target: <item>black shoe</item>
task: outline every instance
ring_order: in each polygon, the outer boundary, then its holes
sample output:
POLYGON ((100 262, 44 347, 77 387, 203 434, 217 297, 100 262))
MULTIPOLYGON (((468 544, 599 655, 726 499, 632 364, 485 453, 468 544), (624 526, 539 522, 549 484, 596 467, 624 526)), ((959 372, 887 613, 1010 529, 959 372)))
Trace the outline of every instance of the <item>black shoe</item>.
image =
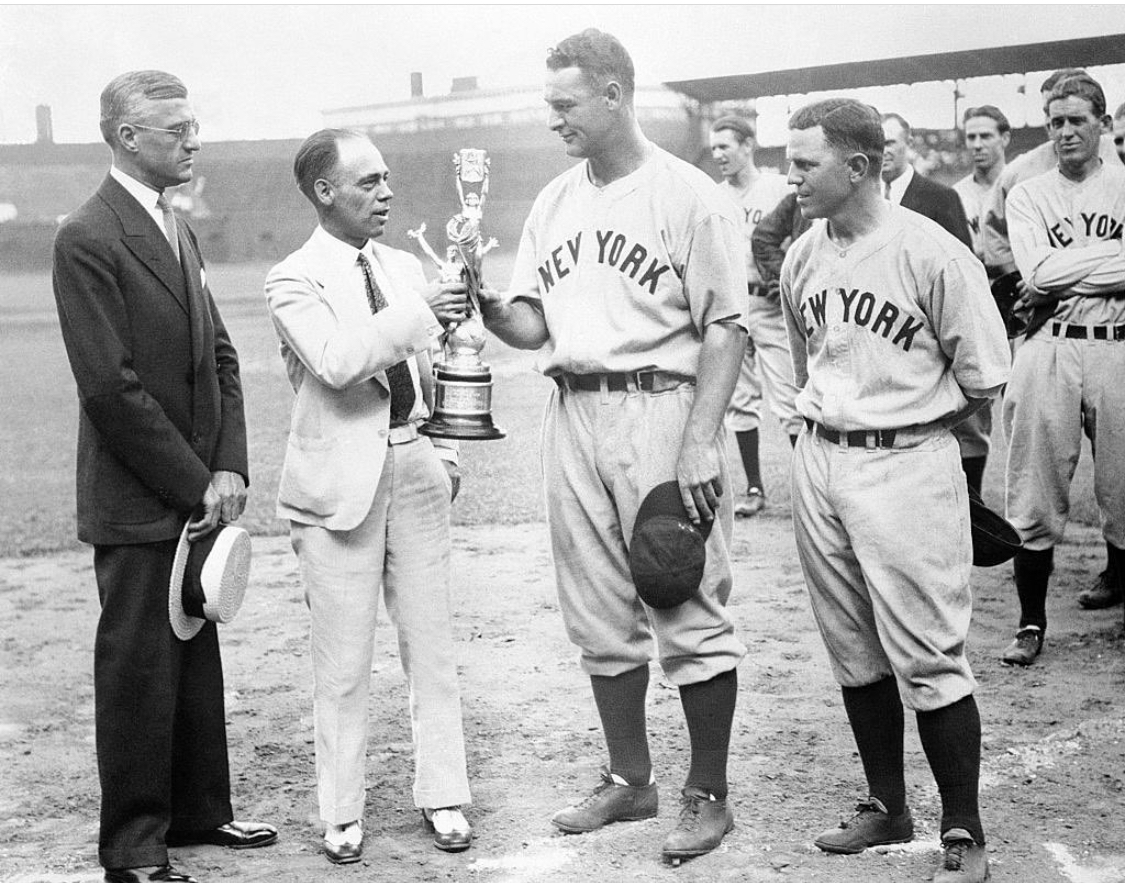
POLYGON ((1079 594, 1078 601, 1080 607, 1089 610, 1103 609, 1115 606, 1123 601, 1123 593, 1120 581, 1112 577, 1107 567, 1097 578, 1093 585, 1079 594))
POLYGON ((1026 626, 1018 631, 1016 637, 1003 653, 1001 659, 1002 663, 1006 665, 1030 666, 1040 654, 1042 650, 1044 638, 1043 630, 1037 626, 1026 626))
POLYGON ((726 799, 715 799, 708 791, 690 785, 682 791, 680 818, 676 827, 667 837, 662 848, 663 859, 677 865, 681 860, 706 854, 719 846, 723 839, 734 827, 733 812, 726 799))
POLYGON ((267 846, 276 842, 278 838, 278 829, 265 823, 233 821, 217 828, 201 831, 169 831, 165 837, 166 846, 175 847, 205 844, 222 846, 234 849, 247 849, 267 846))
POLYGON ((841 822, 838 827, 827 830, 817 837, 813 844, 824 851, 841 854, 857 854, 870 847, 908 842, 912 840, 914 831, 912 816, 908 807, 901 815, 893 816, 888 813, 883 803, 872 796, 857 805, 855 815, 849 820, 841 822))
POLYGON ((138 868, 115 869, 117 870, 106 869, 104 877, 105 883, 144 883, 144 881, 162 881, 162 883, 197 883, 195 878, 179 871, 170 865, 165 865, 156 868, 152 873, 145 874, 138 868))

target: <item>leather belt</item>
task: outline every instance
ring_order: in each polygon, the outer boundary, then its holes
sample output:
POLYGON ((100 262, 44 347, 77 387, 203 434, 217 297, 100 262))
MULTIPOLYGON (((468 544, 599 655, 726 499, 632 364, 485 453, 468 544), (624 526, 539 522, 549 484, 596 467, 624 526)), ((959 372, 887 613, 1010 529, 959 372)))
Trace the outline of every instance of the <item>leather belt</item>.
POLYGON ((805 422, 809 430, 832 444, 841 444, 851 447, 874 448, 892 448, 898 431, 894 429, 872 430, 858 430, 847 432, 843 432, 826 427, 805 417, 805 422))
POLYGON ((1098 325, 1090 326, 1053 322, 1051 331, 1052 336, 1084 340, 1088 339, 1119 342, 1125 340, 1125 325, 1098 325))
POLYGON ((564 373, 551 377, 559 387, 575 391, 595 392, 604 389, 610 392, 622 392, 633 390, 648 392, 661 392, 684 384, 693 382, 693 378, 657 371, 643 371, 639 372, 625 372, 582 374, 564 373))
POLYGON ((387 436, 387 443, 390 445, 397 445, 407 443, 417 439, 420 435, 417 423, 413 422, 390 427, 387 436))
POLYGON ((748 293, 750 297, 760 296, 764 297, 769 295, 770 291, 767 285, 759 283, 748 283, 748 293))

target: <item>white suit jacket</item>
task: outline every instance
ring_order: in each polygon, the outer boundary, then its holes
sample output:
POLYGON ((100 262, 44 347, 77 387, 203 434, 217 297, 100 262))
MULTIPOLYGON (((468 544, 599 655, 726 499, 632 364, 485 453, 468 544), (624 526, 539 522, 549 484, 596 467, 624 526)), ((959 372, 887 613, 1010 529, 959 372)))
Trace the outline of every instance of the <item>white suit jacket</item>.
MULTIPOLYGON (((374 255, 390 288, 387 307, 372 315, 362 287, 357 285, 356 251, 318 227, 308 241, 271 270, 264 285, 267 303, 279 340, 289 379, 296 394, 278 496, 277 517, 336 530, 352 530, 368 515, 386 458, 390 416, 390 395, 385 369, 406 359, 421 386, 425 407, 432 410, 433 381, 430 352, 443 329, 418 293, 426 283, 420 262, 408 253, 374 243, 374 255)), ((455 445, 435 439, 447 459, 455 459, 455 445)))

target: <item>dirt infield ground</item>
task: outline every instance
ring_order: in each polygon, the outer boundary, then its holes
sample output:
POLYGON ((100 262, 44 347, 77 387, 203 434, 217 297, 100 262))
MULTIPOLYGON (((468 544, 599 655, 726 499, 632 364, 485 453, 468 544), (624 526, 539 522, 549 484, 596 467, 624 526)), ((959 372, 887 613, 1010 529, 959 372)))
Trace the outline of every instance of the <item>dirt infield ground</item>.
MULTIPOLYGON (((594 781, 604 751, 590 692, 561 629, 543 524, 456 528, 454 564, 467 731, 475 803, 470 812, 478 834, 473 850, 456 856, 438 852, 423 833, 410 799, 411 749, 405 694, 392 630, 384 623, 377 636, 364 863, 334 868, 320 856, 313 784, 311 681, 304 608, 286 539, 256 538, 252 590, 236 622, 222 628, 236 813, 280 825, 281 841, 271 848, 241 854, 208 847, 173 850, 174 862, 204 881, 462 881, 492 883, 679 880, 893 883, 928 879, 936 859, 936 797, 912 723, 907 726, 908 790, 919 828, 915 843, 853 858, 822 855, 811 845, 812 836, 847 812, 863 788, 860 767, 807 605, 787 513, 774 509, 770 515, 736 525, 736 587, 730 609, 750 652, 740 669, 740 697, 732 746, 731 779, 738 824, 717 852, 674 869, 660 864, 659 845, 674 820, 678 785, 686 767, 686 737, 676 692, 654 671, 649 724, 662 795, 661 817, 580 836, 554 834, 548 817, 594 781)), ((1120 612, 1080 613, 1073 602, 1074 589, 1101 560, 1096 532, 1079 528, 1061 549, 1049 644, 1040 663, 1028 670, 1001 668, 994 659, 1010 633, 1012 599, 1007 568, 976 572, 978 601, 971 648, 984 724, 982 803, 996 883, 1121 883, 1125 876, 1125 655, 1120 612)), ((67 552, 39 558, 0 559, 0 669, 5 673, 0 704, 0 879, 13 883, 75 883, 102 879, 96 861, 98 791, 94 764, 91 665, 96 603, 89 553, 67 552)))

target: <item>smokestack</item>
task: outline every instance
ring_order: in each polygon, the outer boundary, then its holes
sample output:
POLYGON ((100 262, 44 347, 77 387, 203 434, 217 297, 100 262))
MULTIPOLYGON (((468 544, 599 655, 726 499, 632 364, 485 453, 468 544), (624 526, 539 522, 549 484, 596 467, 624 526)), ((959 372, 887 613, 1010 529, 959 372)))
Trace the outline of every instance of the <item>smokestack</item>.
POLYGON ((411 89, 411 98, 420 98, 424 97, 423 82, 421 72, 412 72, 410 75, 411 89))
POLYGON ((53 143, 53 131, 51 111, 50 107, 46 105, 38 105, 36 109, 37 143, 44 144, 49 144, 53 143))

